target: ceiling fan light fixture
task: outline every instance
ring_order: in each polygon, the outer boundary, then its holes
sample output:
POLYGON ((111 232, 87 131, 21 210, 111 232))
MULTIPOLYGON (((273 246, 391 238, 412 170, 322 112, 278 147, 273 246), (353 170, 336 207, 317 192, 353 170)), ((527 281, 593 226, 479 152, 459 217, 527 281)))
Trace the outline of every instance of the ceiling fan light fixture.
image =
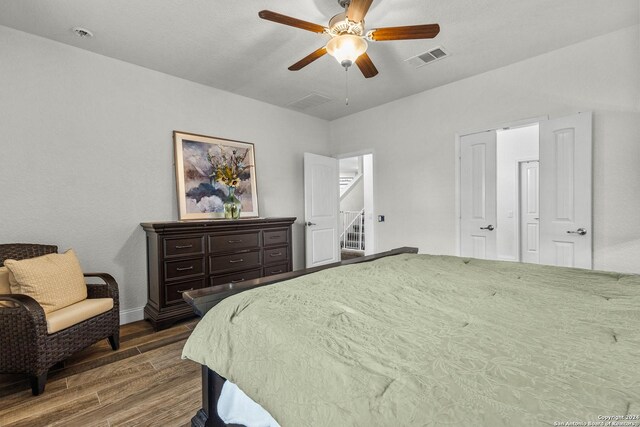
POLYGON ((364 39, 358 36, 347 34, 340 35, 333 38, 327 43, 326 48, 327 52, 337 60, 343 67, 347 68, 354 64, 359 56, 366 52, 368 45, 364 39))

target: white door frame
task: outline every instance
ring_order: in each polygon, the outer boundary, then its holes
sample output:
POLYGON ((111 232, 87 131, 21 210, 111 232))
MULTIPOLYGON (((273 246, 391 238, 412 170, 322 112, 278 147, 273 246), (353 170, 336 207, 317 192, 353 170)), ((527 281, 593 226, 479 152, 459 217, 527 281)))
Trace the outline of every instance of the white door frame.
POLYGON ((461 151, 460 140, 462 136, 489 131, 522 127, 528 126, 549 119, 549 115, 545 116, 540 116, 516 121, 487 127, 479 130, 478 129, 459 132, 455 133, 455 208, 456 222, 456 255, 460 257, 461 251, 461 208, 460 204, 461 190, 461 151))
MULTIPOLYGON (((375 149, 370 148, 351 152, 337 154, 331 155, 339 160, 341 159, 362 156, 371 154, 372 158, 372 185, 373 189, 372 194, 372 200, 368 201, 364 200, 365 216, 365 254, 368 255, 377 253, 377 246, 375 228, 376 219, 375 210, 375 200, 377 192, 376 187, 376 180, 375 178, 377 171, 375 149)), ((368 179, 365 175, 364 179, 368 179)))

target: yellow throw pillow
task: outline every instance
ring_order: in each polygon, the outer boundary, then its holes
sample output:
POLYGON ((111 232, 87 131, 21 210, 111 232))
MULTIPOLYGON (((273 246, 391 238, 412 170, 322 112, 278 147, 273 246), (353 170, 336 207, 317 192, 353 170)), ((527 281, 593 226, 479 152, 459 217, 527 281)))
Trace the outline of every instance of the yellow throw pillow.
MULTIPOLYGON (((0 295, 11 294, 11 291, 9 279, 9 270, 5 267, 0 267, 0 295)), ((14 304, 6 301, 0 301, 0 307, 12 307, 14 304)))
POLYGON ((12 293, 29 295, 39 303, 47 313, 63 308, 87 298, 87 289, 82 270, 74 251, 71 249, 63 254, 50 254, 38 257, 21 260, 5 260, 4 264, 12 274, 9 277, 12 293))

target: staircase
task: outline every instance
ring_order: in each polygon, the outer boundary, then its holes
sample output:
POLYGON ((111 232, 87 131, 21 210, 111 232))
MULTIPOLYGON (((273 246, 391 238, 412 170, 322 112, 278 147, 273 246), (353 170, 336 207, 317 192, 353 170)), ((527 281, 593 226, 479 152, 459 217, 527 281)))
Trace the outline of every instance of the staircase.
POLYGON ((358 173, 354 175, 340 175, 339 179, 340 189, 340 200, 346 197, 353 187, 361 180, 363 176, 361 173, 358 173))
POLYGON ((353 176, 342 176, 342 174, 339 178, 340 194, 343 195, 355 177, 353 176))

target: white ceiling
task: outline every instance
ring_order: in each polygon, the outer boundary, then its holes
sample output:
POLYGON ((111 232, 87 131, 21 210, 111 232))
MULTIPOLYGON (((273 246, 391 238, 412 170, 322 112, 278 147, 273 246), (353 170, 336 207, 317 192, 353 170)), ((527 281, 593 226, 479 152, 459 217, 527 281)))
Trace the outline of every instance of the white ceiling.
MULTIPOLYGON (((349 71, 350 106, 345 105, 345 72, 335 60, 327 55, 298 72, 287 71, 287 67, 326 43, 325 36, 259 19, 258 10, 267 9, 323 25, 341 10, 336 0, 125 0, 1 0, 0 5, 0 24, 196 82, 284 107, 314 92, 332 98, 331 102, 304 110, 308 114, 330 120, 512 63, 638 23, 640 14, 637 0, 375 0, 366 18, 367 28, 430 23, 439 23, 442 31, 435 39, 385 42, 370 42, 368 52, 380 73, 372 79, 364 79, 356 67, 349 71), (403 61, 436 46, 443 46, 451 56, 417 69, 403 61), (69 29, 82 25, 95 33, 94 39, 79 39, 69 29)), ((594 52, 594 61, 602 60, 600 54, 594 52)))

